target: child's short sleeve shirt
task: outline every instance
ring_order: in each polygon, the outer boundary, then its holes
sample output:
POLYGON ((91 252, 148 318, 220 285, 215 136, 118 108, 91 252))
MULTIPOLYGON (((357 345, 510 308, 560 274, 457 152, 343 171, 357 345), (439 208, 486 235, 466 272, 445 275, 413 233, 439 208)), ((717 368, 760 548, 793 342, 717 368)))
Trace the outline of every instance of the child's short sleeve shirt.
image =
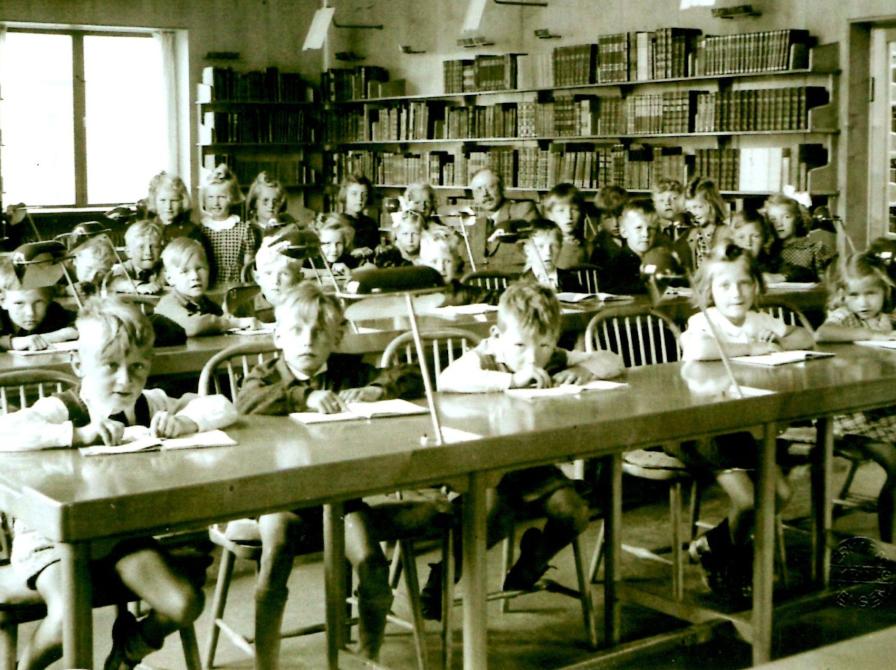
MULTIPOLYGON (((710 307, 706 311, 712 322, 720 339, 724 342, 738 344, 747 344, 758 340, 761 332, 771 331, 778 337, 783 337, 787 334, 788 328, 784 322, 766 313, 754 311, 748 312, 743 324, 738 326, 719 313, 717 307, 710 307)), ((698 313, 693 315, 688 319, 687 328, 682 337, 684 346, 687 339, 705 336, 713 337, 710 328, 703 313, 698 313)))
POLYGON ((870 319, 862 319, 845 307, 838 307, 828 312, 825 323, 830 324, 839 325, 848 328, 866 328, 874 332, 879 332, 884 333, 893 331, 892 322, 889 315, 882 313, 870 319))

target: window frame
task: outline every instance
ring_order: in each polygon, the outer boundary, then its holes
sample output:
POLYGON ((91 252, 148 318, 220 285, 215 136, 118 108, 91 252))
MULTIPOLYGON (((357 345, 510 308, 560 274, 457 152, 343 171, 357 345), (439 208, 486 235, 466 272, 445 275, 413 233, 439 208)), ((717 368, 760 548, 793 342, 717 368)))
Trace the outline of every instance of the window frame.
POLYGON ((104 210, 121 202, 90 203, 88 199, 87 168, 86 99, 86 88, 84 66, 84 38, 90 36, 113 37, 136 37, 152 39, 154 30, 148 29, 135 29, 131 30, 115 29, 108 30, 80 28, 55 28, 5 25, 6 33, 47 34, 67 35, 72 38, 72 120, 74 151, 75 202, 71 204, 50 204, 32 207, 32 209, 61 211, 78 210, 104 210))

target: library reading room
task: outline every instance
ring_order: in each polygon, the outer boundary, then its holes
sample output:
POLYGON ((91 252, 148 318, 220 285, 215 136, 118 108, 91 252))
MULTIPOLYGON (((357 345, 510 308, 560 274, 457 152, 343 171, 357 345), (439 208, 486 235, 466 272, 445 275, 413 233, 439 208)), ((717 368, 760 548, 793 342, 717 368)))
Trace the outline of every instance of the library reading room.
POLYGON ((0 0, 0 670, 356 670, 845 669, 891 667, 896 651, 896 4, 889 0, 0 0))

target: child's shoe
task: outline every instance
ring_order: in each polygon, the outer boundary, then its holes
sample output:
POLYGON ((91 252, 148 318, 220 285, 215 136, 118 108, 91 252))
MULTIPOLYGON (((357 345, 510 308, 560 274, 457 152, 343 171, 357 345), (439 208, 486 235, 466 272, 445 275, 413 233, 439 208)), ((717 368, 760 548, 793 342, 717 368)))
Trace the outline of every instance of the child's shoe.
POLYGON ((548 569, 550 565, 536 563, 534 558, 538 546, 541 542, 542 532, 536 528, 528 528, 520 539, 520 554, 519 558, 506 575, 503 586, 504 591, 527 591, 531 590, 548 569))
POLYGON ((118 616, 113 625, 112 632, 112 648, 104 664, 104 670, 131 670, 137 667, 145 656, 161 648, 147 641, 141 633, 139 624, 131 613, 125 611, 118 616))
POLYGON ((426 583, 421 592, 420 598, 421 604, 421 611, 424 619, 440 621, 442 617, 442 593, 443 567, 441 563, 432 563, 430 566, 430 572, 426 583))

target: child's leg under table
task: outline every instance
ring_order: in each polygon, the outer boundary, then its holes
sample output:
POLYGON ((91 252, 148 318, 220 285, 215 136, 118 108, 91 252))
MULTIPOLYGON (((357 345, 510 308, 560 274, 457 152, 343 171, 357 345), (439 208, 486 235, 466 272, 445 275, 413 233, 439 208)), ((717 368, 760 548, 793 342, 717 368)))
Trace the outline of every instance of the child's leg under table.
POLYGON ((36 587, 47 606, 47 615, 38 625, 22 652, 18 665, 19 670, 38 670, 48 666, 62 656, 62 624, 64 609, 64 597, 62 593, 62 568, 60 562, 55 562, 44 569, 37 578, 36 587))

